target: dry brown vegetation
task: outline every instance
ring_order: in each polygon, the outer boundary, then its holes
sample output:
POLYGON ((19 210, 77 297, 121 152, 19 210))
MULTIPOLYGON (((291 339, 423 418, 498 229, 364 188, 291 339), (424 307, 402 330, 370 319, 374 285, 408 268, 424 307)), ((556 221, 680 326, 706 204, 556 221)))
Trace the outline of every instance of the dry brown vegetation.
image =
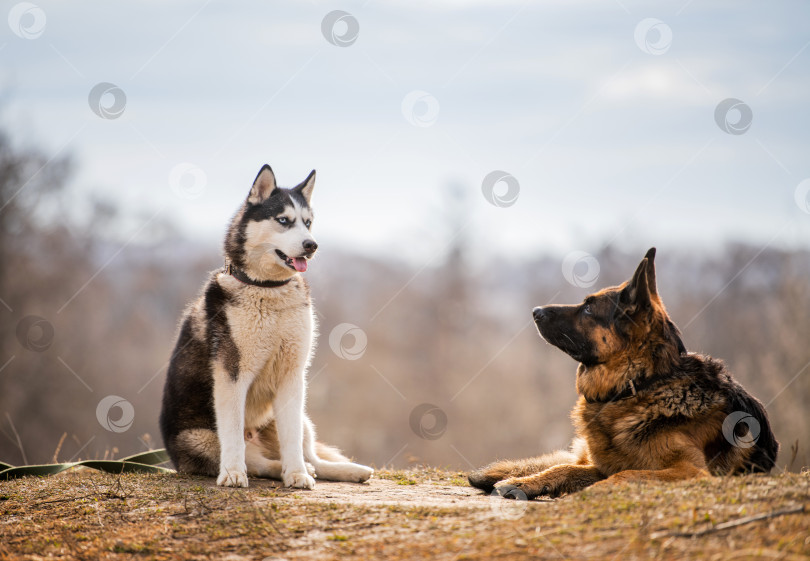
POLYGON ((556 500, 518 501, 488 497, 467 486, 462 473, 430 469, 381 472, 366 485, 320 482, 313 491, 290 490, 273 481, 251 479, 251 487, 243 490, 217 488, 212 479, 165 475, 112 475, 83 470, 44 479, 24 478, 0 486, 0 559, 208 559, 280 561, 286 559, 680 559, 810 559, 810 473, 720 478, 673 484, 644 484, 594 488, 556 500), (771 517, 751 520, 760 514, 771 517))

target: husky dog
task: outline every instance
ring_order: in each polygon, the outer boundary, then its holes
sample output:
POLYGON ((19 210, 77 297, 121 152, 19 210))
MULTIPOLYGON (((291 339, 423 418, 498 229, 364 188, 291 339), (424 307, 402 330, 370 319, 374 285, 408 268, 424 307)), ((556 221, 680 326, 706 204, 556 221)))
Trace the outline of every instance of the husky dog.
POLYGON ((315 342, 315 324, 308 286, 302 276, 318 246, 310 231, 313 218, 310 203, 315 181, 315 170, 294 189, 278 188, 272 169, 267 164, 259 171, 247 198, 230 223, 224 242, 226 266, 212 273, 198 298, 186 309, 167 373, 160 419, 161 433, 172 462, 180 472, 216 476, 218 486, 248 487, 248 475, 282 480, 285 486, 313 489, 316 477, 327 480, 363 482, 372 477, 372 468, 352 463, 335 448, 316 442, 314 427, 304 411, 306 385, 305 376, 315 342))

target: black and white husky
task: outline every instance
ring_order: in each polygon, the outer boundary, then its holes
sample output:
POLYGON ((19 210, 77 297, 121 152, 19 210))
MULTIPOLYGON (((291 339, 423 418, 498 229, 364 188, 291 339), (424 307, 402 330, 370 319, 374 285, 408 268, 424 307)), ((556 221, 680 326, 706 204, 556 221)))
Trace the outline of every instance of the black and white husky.
POLYGON ((217 476, 217 485, 248 487, 248 475, 281 479, 286 486, 313 489, 316 477, 329 480, 364 482, 374 473, 371 468, 350 462, 335 448, 316 442, 313 424, 305 414, 306 373, 316 338, 314 317, 307 284, 301 275, 318 246, 310 232, 313 216, 310 204, 315 178, 314 171, 294 189, 278 188, 271 168, 266 165, 259 172, 247 198, 230 223, 224 242, 226 267, 213 273, 197 299, 186 309, 167 375, 160 419, 161 432, 170 457, 179 472, 217 476))

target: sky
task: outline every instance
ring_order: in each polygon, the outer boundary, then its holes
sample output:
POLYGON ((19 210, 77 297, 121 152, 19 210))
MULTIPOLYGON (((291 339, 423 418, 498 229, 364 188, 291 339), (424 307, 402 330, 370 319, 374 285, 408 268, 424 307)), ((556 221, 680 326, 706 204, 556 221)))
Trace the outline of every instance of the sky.
POLYGON ((419 261, 427 255, 441 255, 451 240, 464 236, 477 260, 520 259, 543 253, 594 252, 608 244, 643 249, 653 245, 718 249, 730 241, 781 247, 810 247, 810 4, 804 2, 632 2, 627 0, 519 2, 487 0, 468 1, 264 2, 191 1, 119 3, 97 1, 71 2, 3 2, 8 24, 0 28, 0 87, 3 91, 2 122, 20 144, 40 146, 51 159, 70 154, 76 163, 67 210, 78 216, 92 195, 114 200, 132 218, 109 236, 135 244, 146 222, 156 216, 174 222, 184 235, 206 242, 220 240, 227 221, 241 203, 262 164, 271 164, 281 185, 294 186, 316 168, 314 231, 322 248, 337 247, 419 261))

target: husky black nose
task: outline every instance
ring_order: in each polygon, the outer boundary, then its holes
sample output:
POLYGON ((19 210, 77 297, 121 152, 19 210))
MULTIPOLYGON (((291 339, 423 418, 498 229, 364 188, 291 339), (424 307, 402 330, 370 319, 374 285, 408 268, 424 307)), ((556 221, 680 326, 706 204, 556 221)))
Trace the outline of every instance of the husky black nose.
POLYGON ((305 240, 303 243, 303 248, 305 252, 310 253, 314 253, 319 245, 313 240, 305 240))
POLYGON ((538 322, 547 318, 547 315, 545 310, 541 307, 537 307, 533 309, 533 317, 535 322, 538 322))

